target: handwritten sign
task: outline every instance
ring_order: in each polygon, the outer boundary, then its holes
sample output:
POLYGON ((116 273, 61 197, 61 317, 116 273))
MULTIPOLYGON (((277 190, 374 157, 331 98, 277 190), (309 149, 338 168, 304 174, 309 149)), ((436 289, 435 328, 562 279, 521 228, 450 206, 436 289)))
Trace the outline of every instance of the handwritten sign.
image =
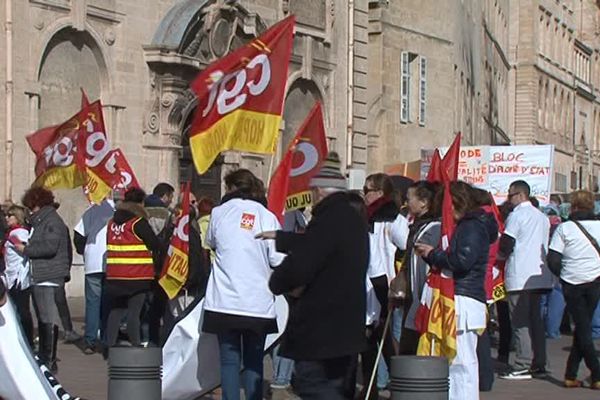
MULTIPOLYGON (((531 186, 531 193, 543 204, 548 204, 552 185, 553 171, 553 161, 554 145, 520 145, 518 146, 470 146, 461 148, 458 174, 460 179, 480 188, 490 191, 494 196, 498 204, 506 200, 508 189, 511 183, 516 180, 524 180, 531 186)), ((427 162, 434 150, 423 150, 422 155, 422 176, 426 176, 429 166, 427 162)), ((441 155, 445 154, 448 148, 440 148, 441 155)))

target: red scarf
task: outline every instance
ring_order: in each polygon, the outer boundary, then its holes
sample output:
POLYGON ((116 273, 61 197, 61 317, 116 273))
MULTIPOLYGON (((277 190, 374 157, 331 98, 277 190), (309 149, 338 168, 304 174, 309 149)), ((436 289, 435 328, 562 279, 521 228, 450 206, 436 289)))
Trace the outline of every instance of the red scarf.
POLYGON ((370 221, 377 211, 392 200, 390 196, 383 196, 378 199, 369 205, 368 204, 367 209, 369 219, 370 221))

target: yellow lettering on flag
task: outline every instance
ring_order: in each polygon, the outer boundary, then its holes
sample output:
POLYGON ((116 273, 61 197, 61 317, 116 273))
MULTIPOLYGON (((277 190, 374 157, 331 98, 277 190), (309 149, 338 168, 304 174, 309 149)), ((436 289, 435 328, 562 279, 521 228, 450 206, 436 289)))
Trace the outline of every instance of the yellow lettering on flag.
POLYGON ((172 253, 169 257, 168 266, 165 274, 159 279, 159 283, 162 287, 170 299, 175 298, 187 280, 189 270, 188 255, 183 252, 179 249, 171 246, 172 253))
POLYGON ((307 207, 312 204, 312 195, 310 191, 304 191, 289 196, 286 198, 286 202, 285 207, 286 211, 291 211, 307 207))
POLYGON ((90 202, 95 204, 99 204, 109 195, 111 191, 111 187, 102 180, 91 168, 87 168, 87 173, 88 179, 85 186, 86 194, 90 202))
POLYGON ((457 348, 456 341, 456 323, 454 299, 442 295, 439 288, 432 288, 432 300, 430 310, 429 320, 427 324, 427 331, 420 336, 417 351, 417 355, 428 356, 442 356, 447 358, 451 362, 456 355, 457 348))
POLYGON ((281 116, 267 113, 238 109, 225 116, 203 132, 194 132, 190 139, 190 145, 195 165, 199 173, 205 172, 222 151, 229 150, 266 154, 272 154, 277 143, 279 131, 281 116))

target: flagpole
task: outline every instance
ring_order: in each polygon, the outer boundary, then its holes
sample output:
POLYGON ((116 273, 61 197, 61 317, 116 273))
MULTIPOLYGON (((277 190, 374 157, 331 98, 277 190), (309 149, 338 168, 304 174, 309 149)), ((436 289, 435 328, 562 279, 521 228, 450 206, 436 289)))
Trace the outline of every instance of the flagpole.
POLYGON ((377 373, 377 369, 382 352, 382 350, 388 330, 392 312, 388 312, 383 331, 381 340, 379 344, 378 349, 377 355, 374 366, 371 376, 367 392, 366 393, 365 399, 369 399, 372 388, 374 383, 375 377, 377 373))
POLYGON ((274 165, 275 157, 275 152, 271 157, 267 178, 270 181, 272 174, 274 165))

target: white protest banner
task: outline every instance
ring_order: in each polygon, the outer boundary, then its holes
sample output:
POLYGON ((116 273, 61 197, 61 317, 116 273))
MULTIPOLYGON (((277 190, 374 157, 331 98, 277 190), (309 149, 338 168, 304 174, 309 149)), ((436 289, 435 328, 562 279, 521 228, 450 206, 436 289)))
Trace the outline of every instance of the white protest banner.
MULTIPOLYGON (((220 366, 218 342, 216 335, 202 332, 204 298, 195 305, 191 305, 192 310, 181 318, 170 333, 163 348, 163 367, 162 400, 193 400, 209 392, 220 385, 220 366)), ((277 317, 278 333, 268 335, 265 344, 265 350, 269 349, 285 330, 288 316, 288 304, 283 296, 276 296, 275 303, 277 317)))
MULTIPOLYGON (((531 195, 536 197, 542 205, 548 203, 552 186, 553 172, 553 163, 554 145, 517 145, 515 146, 469 146, 461 147, 458 174, 459 178, 477 187, 490 191, 498 204, 502 203, 506 198, 510 183, 516 180, 524 180, 531 186, 531 195)), ((427 161, 434 150, 422 150, 422 176, 427 174, 429 166, 427 161)), ((440 148, 441 155, 445 154, 448 148, 440 148)))
POLYGON ((78 400, 78 398, 69 395, 45 366, 40 366, 32 354, 20 328, 15 310, 10 300, 0 308, 0 372, 0 399, 71 400, 78 400))

